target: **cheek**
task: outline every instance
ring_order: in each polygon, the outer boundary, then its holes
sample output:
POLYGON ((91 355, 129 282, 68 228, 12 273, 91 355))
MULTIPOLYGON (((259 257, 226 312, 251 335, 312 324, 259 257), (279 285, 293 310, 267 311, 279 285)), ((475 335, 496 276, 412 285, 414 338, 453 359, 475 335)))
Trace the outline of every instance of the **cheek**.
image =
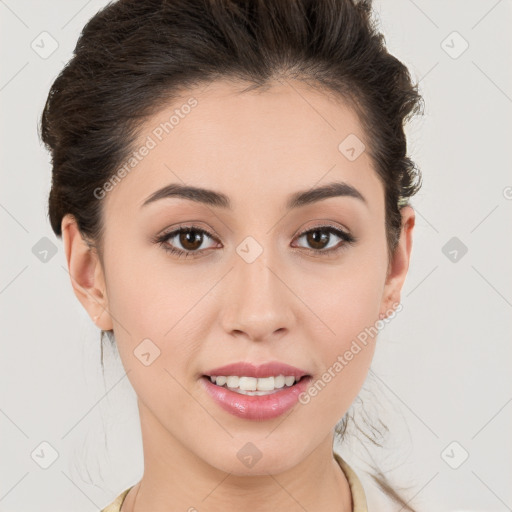
POLYGON ((121 247, 112 240, 107 271, 108 300, 110 309, 121 331, 126 330, 138 335, 149 337, 154 336, 160 339, 173 327, 186 312, 185 306, 199 299, 202 288, 199 280, 178 265, 166 262, 165 257, 155 248, 139 247, 121 247))
POLYGON ((192 407, 189 394, 184 391, 183 385, 188 386, 187 370, 197 351, 195 339, 187 329, 195 313, 193 307, 211 286, 197 284, 192 275, 186 278, 183 274, 164 265, 153 266, 139 254, 138 258, 119 256, 108 272, 109 306, 112 313, 116 340, 120 357, 129 380, 139 399, 158 416, 169 421, 176 416, 176 411, 185 411, 192 407))
POLYGON ((307 302, 313 311, 322 322, 318 322, 323 326, 326 337, 329 341, 329 346, 343 348, 344 344, 357 335, 368 326, 373 325, 378 318, 385 278, 385 272, 384 265, 380 264, 377 259, 368 258, 360 253, 343 262, 336 268, 330 267, 324 269, 320 272, 304 272, 302 279, 302 296, 307 298, 307 302))
POLYGON ((378 320, 385 272, 384 266, 374 259, 358 254, 357 263, 341 265, 335 273, 331 268, 328 275, 322 277, 317 274, 303 283, 303 296, 308 296, 308 302, 317 317, 308 324, 316 326, 312 335, 315 345, 315 352, 322 367, 317 378, 318 405, 333 410, 334 417, 339 413, 344 414, 361 389, 372 360, 380 324, 378 320))
POLYGON ((106 272, 109 308, 112 315, 118 349, 125 368, 134 370, 129 375, 131 381, 139 381, 136 388, 156 385, 158 379, 166 369, 170 380, 172 375, 183 382, 185 378, 184 374, 200 347, 200 343, 203 337, 197 335, 197 325, 202 326, 200 315, 206 304, 212 304, 208 297, 208 292, 215 283, 215 279, 207 272, 194 270, 194 268, 168 263, 160 256, 157 262, 151 254, 144 255, 144 251, 139 249, 132 251, 120 248, 111 252, 106 272), (145 374, 142 381, 138 377, 141 372, 145 374), (148 359, 152 361, 148 366, 143 365, 148 359))

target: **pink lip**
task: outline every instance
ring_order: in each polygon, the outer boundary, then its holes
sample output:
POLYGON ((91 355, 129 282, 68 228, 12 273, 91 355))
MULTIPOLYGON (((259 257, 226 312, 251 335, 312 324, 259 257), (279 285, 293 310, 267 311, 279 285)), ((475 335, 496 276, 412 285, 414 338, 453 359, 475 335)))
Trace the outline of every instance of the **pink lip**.
MULTIPOLYGON (((298 400, 301 393, 305 392, 313 377, 308 376, 303 378, 291 387, 286 386, 277 392, 268 395, 258 396, 243 395, 212 383, 208 376, 204 376, 200 379, 203 384, 207 392, 216 402, 221 408, 237 417, 252 420, 265 420, 274 418, 279 416, 294 406, 298 400)), ((287 369, 286 375, 290 375, 287 369)), ((247 376, 252 376, 245 373, 243 374, 247 376)))
POLYGON ((257 378, 262 378, 279 375, 290 376, 294 376, 297 380, 309 373, 293 366, 291 366, 277 361, 275 362, 270 362, 257 366, 255 366, 248 362, 239 362, 230 364, 210 370, 205 374, 208 376, 245 376, 257 378))

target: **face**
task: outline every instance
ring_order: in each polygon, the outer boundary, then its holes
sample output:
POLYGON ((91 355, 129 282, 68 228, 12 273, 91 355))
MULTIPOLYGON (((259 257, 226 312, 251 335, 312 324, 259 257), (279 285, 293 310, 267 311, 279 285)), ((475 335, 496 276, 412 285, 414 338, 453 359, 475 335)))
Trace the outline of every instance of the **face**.
POLYGON ((70 271, 76 275, 75 292, 101 329, 113 328, 121 359, 138 398, 142 424, 163 442, 167 440, 218 469, 238 475, 278 473, 297 464, 329 437, 359 392, 367 374, 375 348, 376 336, 364 336, 365 329, 381 325, 378 317, 396 305, 407 269, 414 216, 411 208, 402 209, 407 221, 394 260, 387 261, 384 190, 366 150, 353 160, 339 144, 349 136, 369 146, 355 113, 340 101, 298 83, 277 84, 265 90, 240 93, 226 81, 193 90, 146 122, 137 148, 149 148, 125 176, 102 197, 105 226, 103 265, 86 251, 69 218, 62 222, 70 271), (214 386, 205 382, 212 369, 238 361, 258 366, 268 362, 286 363, 310 375, 301 397, 285 410, 276 409, 279 399, 266 409, 240 395, 224 407, 209 393, 214 386), (172 184, 207 189, 223 196, 210 203, 201 202, 208 194, 185 198, 177 194, 154 198, 155 192, 172 184), (253 470, 240 462, 239 453, 250 441, 263 456, 253 470), (345 184, 326 198, 310 194, 312 189, 334 184, 345 184), (172 128, 165 124, 174 115, 172 128))

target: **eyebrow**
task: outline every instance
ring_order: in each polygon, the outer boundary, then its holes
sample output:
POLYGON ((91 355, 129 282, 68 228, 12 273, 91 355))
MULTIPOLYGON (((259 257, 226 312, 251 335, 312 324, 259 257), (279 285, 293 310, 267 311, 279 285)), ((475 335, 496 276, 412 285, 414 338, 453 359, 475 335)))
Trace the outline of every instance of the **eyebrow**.
MULTIPOLYGON (((190 200, 214 207, 232 210, 232 206, 229 197, 225 194, 208 189, 178 184, 170 184, 156 191, 147 198, 142 205, 142 207, 154 202, 165 198, 176 197, 190 200)), ((303 191, 296 192, 289 197, 286 206, 287 210, 295 209, 315 203, 328 198, 337 197, 350 197, 355 198, 367 204, 365 197, 353 186, 345 182, 333 182, 322 186, 303 191)))

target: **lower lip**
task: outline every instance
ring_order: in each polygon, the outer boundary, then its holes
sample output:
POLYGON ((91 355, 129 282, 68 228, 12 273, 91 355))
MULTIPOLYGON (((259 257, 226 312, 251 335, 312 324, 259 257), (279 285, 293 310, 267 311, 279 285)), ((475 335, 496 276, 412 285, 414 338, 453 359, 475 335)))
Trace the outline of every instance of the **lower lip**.
POLYGON ((274 393, 261 396, 253 396, 240 394, 223 387, 213 384, 209 377, 203 376, 201 380, 207 392, 219 405, 223 409, 237 417, 253 420, 265 420, 274 418, 279 416, 294 406, 297 402, 301 393, 305 392, 311 380, 310 376, 304 377, 297 383, 289 387, 285 387, 274 393))

